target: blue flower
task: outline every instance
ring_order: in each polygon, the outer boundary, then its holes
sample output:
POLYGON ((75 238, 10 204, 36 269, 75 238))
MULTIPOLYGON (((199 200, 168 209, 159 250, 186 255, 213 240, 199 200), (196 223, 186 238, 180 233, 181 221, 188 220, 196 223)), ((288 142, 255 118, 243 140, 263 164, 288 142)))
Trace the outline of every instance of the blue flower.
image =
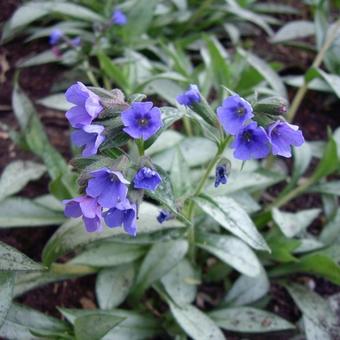
POLYGON ((231 145, 231 147, 235 149, 234 153, 234 157, 241 160, 258 159, 266 157, 270 151, 270 142, 268 137, 265 131, 262 127, 258 126, 256 122, 251 122, 250 124, 242 128, 237 135, 231 145))
POLYGON ((137 231, 136 218, 136 204, 130 203, 127 199, 124 203, 120 203, 115 207, 110 209, 106 212, 103 213, 104 219, 106 224, 110 227, 118 227, 123 225, 124 229, 128 234, 132 236, 136 236, 137 231))
POLYGON ((102 230, 101 217, 101 208, 98 204, 96 199, 88 196, 81 196, 68 200, 64 200, 63 203, 65 206, 64 212, 65 216, 72 218, 76 218, 82 216, 83 221, 87 232, 99 232, 102 230))
POLYGON ((215 187, 217 187, 221 184, 226 184, 227 182, 227 169, 226 164, 219 164, 216 166, 215 175, 215 187))
POLYGON ((169 212, 165 210, 161 210, 158 216, 157 217, 158 222, 162 224, 164 222, 173 218, 173 217, 172 213, 169 212))
POLYGON ((141 139, 146 140, 156 133, 163 125, 161 118, 161 113, 159 107, 153 107, 153 102, 133 102, 129 108, 121 113, 121 118, 123 123, 125 127, 123 130, 134 139, 141 139))
POLYGON ((87 157, 97 154, 98 149, 105 139, 105 136, 101 135, 104 130, 104 127, 100 125, 88 125, 83 127, 83 129, 77 130, 72 133, 71 137, 72 143, 79 147, 85 146, 82 153, 82 156, 87 157))
POLYGON ((161 176, 155 171, 149 168, 145 167, 139 169, 135 176, 133 180, 135 188, 140 189, 150 190, 153 191, 157 189, 162 180, 161 176))
POLYGON ((77 128, 81 128, 85 126, 90 124, 99 114, 103 109, 102 105, 101 105, 99 96, 98 96, 90 90, 81 82, 77 82, 77 83, 69 87, 65 94, 65 96, 68 102, 75 104, 71 109, 66 112, 65 116, 69 121, 72 127, 77 128))
POLYGON ((187 106, 194 105, 192 104, 197 103, 201 101, 201 96, 198 88, 197 85, 193 84, 192 83, 189 87, 189 89, 183 93, 179 95, 178 95, 176 99, 179 104, 187 106))
POLYGON ((278 155, 286 157, 291 157, 291 145, 297 146, 301 146, 304 142, 304 138, 302 132, 300 131, 298 126, 294 125, 279 120, 271 124, 267 129, 269 138, 271 142, 272 146, 272 151, 273 155, 278 155))
POLYGON ((51 45, 55 45, 59 42, 63 35, 63 33, 60 29, 56 28, 52 30, 49 37, 49 44, 51 45))
POLYGON ((101 207, 106 208, 112 208, 126 201, 128 189, 126 185, 130 183, 124 178, 121 172, 108 169, 106 167, 90 172, 91 177, 88 182, 86 190, 87 195, 96 198, 101 207))
POLYGON ((127 18, 125 14, 119 9, 117 9, 113 12, 112 17, 112 19, 111 20, 113 24, 120 26, 126 25, 127 23, 127 18))
POLYGON ((221 124, 226 132, 232 135, 236 135, 242 127, 246 121, 250 119, 254 116, 252 107, 246 100, 237 95, 234 95, 229 97, 224 100, 222 106, 217 108, 217 113, 218 119, 221 124))

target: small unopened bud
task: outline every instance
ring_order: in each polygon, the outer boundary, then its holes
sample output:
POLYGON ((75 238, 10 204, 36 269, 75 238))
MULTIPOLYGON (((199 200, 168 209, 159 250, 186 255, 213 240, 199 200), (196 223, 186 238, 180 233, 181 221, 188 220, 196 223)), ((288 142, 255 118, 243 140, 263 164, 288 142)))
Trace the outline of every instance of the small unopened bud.
POLYGON ((256 103, 253 107, 255 113, 262 114, 275 115, 275 116, 279 115, 283 115, 287 112, 288 104, 287 100, 285 98, 273 96, 274 97, 270 97, 262 99, 256 102, 256 103))
POLYGON ((222 158, 216 166, 215 175, 215 187, 217 187, 221 184, 226 184, 228 179, 229 174, 230 172, 231 164, 229 160, 225 158, 222 158))

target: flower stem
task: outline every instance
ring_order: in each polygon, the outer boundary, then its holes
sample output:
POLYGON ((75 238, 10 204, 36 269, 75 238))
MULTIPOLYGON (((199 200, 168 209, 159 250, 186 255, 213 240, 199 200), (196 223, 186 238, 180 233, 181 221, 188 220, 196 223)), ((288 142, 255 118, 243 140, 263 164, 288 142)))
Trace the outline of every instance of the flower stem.
POLYGON ((138 150, 140 156, 144 156, 144 140, 142 139, 138 139, 137 138, 136 143, 138 150))
MULTIPOLYGON (((337 35, 337 30, 339 29, 340 25, 340 19, 338 19, 332 31, 326 37, 326 39, 323 45, 316 56, 312 65, 311 68, 318 68, 321 64, 327 51, 331 46, 333 42, 337 35)), ((288 121, 292 121, 293 120, 298 109, 308 89, 308 83, 305 78, 304 81, 302 85, 297 92, 293 100, 292 104, 288 113, 287 116, 288 121)))
POLYGON ((87 76, 90 81, 94 87, 99 87, 99 84, 92 70, 88 60, 86 58, 83 63, 84 68, 87 76))
MULTIPOLYGON (((223 153, 226 147, 229 143, 232 137, 227 137, 221 142, 219 146, 216 154, 213 159, 209 162, 208 166, 195 191, 192 196, 193 197, 197 196, 201 193, 212 170, 214 168, 220 157, 223 153)), ((189 228, 188 233, 188 239, 190 247, 189 250, 189 256, 192 262, 195 263, 195 225, 193 220, 194 210, 194 204, 193 200, 190 200, 188 206, 188 212, 187 214, 188 220, 192 222, 192 224, 189 228)))

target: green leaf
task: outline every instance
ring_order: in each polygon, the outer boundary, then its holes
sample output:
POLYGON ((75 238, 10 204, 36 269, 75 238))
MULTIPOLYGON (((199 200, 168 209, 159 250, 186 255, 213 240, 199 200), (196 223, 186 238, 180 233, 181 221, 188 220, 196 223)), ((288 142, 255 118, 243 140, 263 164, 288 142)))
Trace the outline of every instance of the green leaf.
POLYGON ((313 186, 309 189, 309 192, 315 192, 323 194, 340 196, 340 181, 330 181, 328 182, 320 183, 313 186))
POLYGON ((97 55, 100 66, 100 67, 106 75, 110 79, 116 83, 116 85, 125 90, 129 90, 129 83, 123 68, 121 66, 114 64, 114 62, 105 54, 101 52, 97 55))
POLYGON ((260 299, 269 291, 270 285, 267 275, 262 265, 260 274, 255 277, 250 277, 245 275, 241 275, 235 282, 229 291, 225 298, 226 302, 236 306, 241 305, 246 305, 254 302, 260 299))
POLYGON ((297 21, 293 21, 289 22, 279 29, 271 39, 272 44, 273 43, 280 43, 303 38, 310 36, 315 34, 315 28, 314 23, 310 21, 300 20, 295 20, 297 21))
POLYGON ((101 21, 104 19, 94 12, 84 7, 79 5, 61 1, 56 2, 54 1, 31 1, 21 6, 16 10, 11 18, 6 25, 2 36, 2 40, 7 41, 11 38, 18 32, 24 29, 28 25, 33 22, 47 15, 56 14, 61 14, 92 22, 93 21, 101 21))
POLYGON ((128 24, 124 28, 123 32, 126 42, 132 43, 143 35, 147 30, 151 22, 154 15, 154 10, 156 6, 158 0, 138 0, 132 8, 128 13, 128 24))
POLYGON ((286 237, 291 238, 295 236, 305 230, 312 222, 312 221, 318 217, 321 211, 320 209, 312 209, 302 210, 296 213, 283 212, 275 208, 272 211, 273 219, 278 226, 286 237))
POLYGON ((74 177, 65 161, 58 151, 50 144, 47 136, 35 110, 30 100, 22 91, 18 85, 15 85, 12 97, 12 105, 21 130, 24 135, 26 143, 32 152, 39 156, 44 161, 52 181, 62 176, 65 189, 69 194, 70 198, 77 195, 76 185, 74 177))
POLYGON ((174 302, 179 305, 183 305, 192 303, 196 296, 196 284, 197 280, 195 271, 191 264, 188 260, 184 258, 181 262, 180 262, 164 276, 162 277, 161 281, 166 291, 174 302))
POLYGON ((274 277, 284 275, 295 273, 306 273, 323 277, 337 285, 340 285, 340 266, 328 255, 318 252, 319 253, 314 253, 301 257, 298 262, 292 263, 288 263, 280 266, 274 269, 269 274, 274 277))
POLYGON ((238 17, 249 21, 262 28, 268 35, 272 35, 273 33, 272 29, 270 27, 266 22, 262 16, 257 14, 250 10, 248 10, 240 6, 237 1, 231 0, 226 1, 230 5, 226 6, 226 11, 232 13, 238 17))
POLYGON ((268 64, 262 59, 255 55, 251 53, 240 50, 241 55, 245 57, 250 65, 256 69, 271 86, 277 93, 279 95, 285 98, 287 98, 287 92, 285 87, 281 79, 278 74, 274 71, 270 65, 268 64))
POLYGON ((188 250, 188 244, 186 240, 173 240, 175 241, 161 242, 157 243, 152 246, 150 250, 145 257, 139 271, 133 293, 134 297, 140 297, 147 288, 155 282, 160 279, 166 274, 182 260, 188 250))
POLYGON ((32 227, 39 226, 58 225, 64 222, 65 220, 64 214, 62 212, 58 212, 45 207, 37 203, 30 199, 24 198, 15 197, 13 198, 8 198, 0 203, 0 228, 19 227, 32 227))
POLYGON ((80 264, 92 266, 97 267, 111 267, 132 262, 145 254, 146 250, 145 246, 143 246, 132 244, 124 244, 118 243, 114 241, 105 241, 97 242, 95 244, 90 246, 69 262, 75 264, 80 264))
MULTIPOLYGON (((126 234, 122 228, 113 228, 115 229, 106 228, 100 233, 87 233, 84 229, 83 222, 79 219, 74 219, 68 221, 57 230, 44 247, 42 256, 44 264, 48 265, 60 256, 61 256, 71 251, 95 241, 107 238, 112 238, 126 234)), ((150 233, 171 228, 182 228, 183 224, 175 220, 171 220, 167 221, 162 224, 158 223, 156 217, 159 211, 159 208, 146 202, 143 202, 140 207, 139 214, 139 218, 137 222, 138 226, 138 235, 136 238, 137 242, 139 238, 144 233, 150 233)))
MULTIPOLYGON (((301 285, 291 283, 286 285, 285 286, 295 302, 303 313, 303 317, 307 319, 310 323, 314 324, 321 332, 327 335, 330 339, 334 339, 339 332, 339 328, 337 324, 336 316, 331 309, 327 301, 317 294, 311 291, 307 288, 301 285)), ((317 338, 311 337, 309 339, 315 339, 317 338)))
POLYGON ((272 251, 270 255, 271 258, 277 261, 283 262, 287 262, 298 261, 292 254, 300 245, 300 241, 295 239, 289 239, 282 235, 278 230, 274 230, 269 236, 268 234, 267 241, 272 251))
POLYGON ((14 274, 15 273, 11 272, 0 271, 0 329, 5 320, 6 317, 11 304, 14 282, 14 274))
POLYGON ((210 196, 205 196, 201 195, 200 197, 195 197, 194 202, 206 213, 219 223, 221 226, 240 238, 252 247, 256 249, 270 251, 270 249, 263 238, 261 234, 257 231, 256 227, 246 212, 231 198, 219 196, 214 198, 210 196))
POLYGON ((135 268, 133 263, 128 263, 130 264, 125 264, 115 267, 101 270, 98 275, 96 281, 96 295, 99 306, 101 309, 108 310, 115 308, 123 302, 128 294, 132 286, 134 280, 135 274, 135 268))
POLYGON ((191 186, 190 175, 190 169, 180 149, 177 147, 175 151, 173 160, 172 161, 172 166, 170 172, 170 177, 172 185, 173 186, 175 195, 178 197, 188 192, 191 186))
POLYGON ((242 241, 235 237, 231 236, 227 236, 208 233, 200 233, 197 239, 197 243, 200 248, 204 249, 217 257, 225 263, 229 265, 241 273, 250 276, 254 277, 260 274, 261 265, 258 259, 253 251, 242 241))
POLYGON ((308 167, 312 158, 312 153, 311 148, 309 143, 305 143, 301 146, 296 148, 293 148, 294 160, 292 176, 291 181, 292 182, 296 183, 299 178, 304 174, 308 167))
POLYGON ((283 330, 295 329, 294 325, 272 313, 251 307, 236 307, 234 308, 227 308, 213 311, 208 314, 215 322, 218 326, 229 331, 251 333, 261 333, 283 330))
POLYGON ((59 310, 66 319, 73 325, 76 319, 83 316, 101 313, 118 317, 124 318, 124 320, 107 335, 108 340, 112 338, 122 340, 134 340, 151 339, 160 333, 160 329, 159 320, 157 320, 152 317, 145 315, 145 313, 141 314, 131 311, 118 309, 114 309, 110 311, 89 310, 71 309, 59 308, 59 310))
POLYGON ((42 271, 36 272, 38 271, 30 272, 23 271, 21 272, 16 272, 15 278, 14 297, 17 297, 33 289, 38 287, 43 286, 49 283, 75 278, 77 275, 66 275, 56 274, 48 271, 40 272, 42 271))
POLYGON ((16 63, 16 67, 21 68, 36 66, 51 63, 60 62, 60 58, 56 57, 56 56, 51 50, 47 50, 32 56, 25 57, 21 59, 16 63))
POLYGON ((199 137, 180 138, 178 145, 177 143, 171 147, 169 144, 169 148, 153 156, 153 162, 161 167, 166 171, 170 171, 172 166, 172 162, 177 146, 180 150, 189 167, 194 167, 205 164, 212 159, 214 154, 216 154, 217 148, 215 143, 205 138, 199 137))
POLYGON ((320 240, 326 244, 330 244, 338 240, 340 233, 340 210, 338 209, 337 208, 337 212, 333 219, 326 224, 323 228, 320 236, 320 240))
POLYGON ((63 333, 66 335, 68 329, 64 322, 24 306, 12 304, 5 321, 3 325, 0 329, 0 337, 8 339, 36 339, 36 337, 33 337, 31 331, 43 331, 53 333, 63 333))
POLYGON ((26 185, 30 181, 38 179, 43 175, 46 170, 45 166, 33 162, 27 161, 22 161, 18 160, 20 161, 15 161, 6 166, 0 178, 0 201, 22 190, 26 185))
POLYGON ((89 340, 87 339, 96 340, 100 340, 106 335, 120 323, 125 319, 123 318, 109 314, 105 314, 101 312, 100 314, 95 314, 82 316, 76 319, 74 324, 74 328, 75 334, 77 340, 89 340))
POLYGON ((68 111, 73 105, 66 100, 65 95, 64 93, 60 93, 56 94, 53 94, 46 97, 42 98, 37 101, 39 104, 44 106, 50 108, 62 111, 68 111))
POLYGON ((319 74, 326 82, 332 89, 337 96, 339 99, 340 97, 340 78, 339 76, 335 74, 331 74, 327 73, 320 69, 317 70, 319 74))
POLYGON ((314 172, 313 171, 312 178, 314 182, 316 182, 321 178, 329 175, 335 171, 338 167, 339 165, 339 161, 337 155, 337 145, 333 138, 331 137, 327 143, 324 151, 323 156, 314 172))
POLYGON ((207 50, 201 49, 202 56, 204 61, 206 65, 210 70, 215 81, 216 86, 218 91, 223 91, 221 84, 229 87, 232 79, 231 78, 230 62, 228 60, 228 55, 226 51, 217 39, 213 36, 208 36, 204 38, 207 50))
POLYGON ((35 262, 22 253, 4 243, 0 242, 0 271, 33 271, 45 269, 41 265, 35 262))
POLYGON ((192 339, 197 340, 205 339, 224 340, 225 338, 223 334, 216 324, 206 315, 194 306, 190 305, 182 306, 178 306, 170 302, 170 306, 171 312, 179 325, 192 339))

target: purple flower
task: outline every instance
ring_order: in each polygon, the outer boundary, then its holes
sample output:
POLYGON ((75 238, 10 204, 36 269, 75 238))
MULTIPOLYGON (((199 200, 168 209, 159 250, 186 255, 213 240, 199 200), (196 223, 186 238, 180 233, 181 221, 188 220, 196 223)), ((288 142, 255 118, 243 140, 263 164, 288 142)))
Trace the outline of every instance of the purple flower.
POLYGON ((72 218, 76 218, 82 216, 83 221, 87 232, 99 232, 102 230, 101 217, 101 209, 97 202, 97 200, 91 197, 85 196, 81 196, 68 200, 64 200, 65 207, 64 212, 65 216, 72 218))
POLYGON ((52 45, 56 45, 60 40, 63 35, 63 33, 60 29, 56 28, 52 30, 49 37, 49 44, 52 45))
POLYGON ((224 100, 222 106, 217 108, 217 113, 218 119, 221 124, 226 132, 232 135, 236 135, 242 127, 246 121, 250 119, 254 116, 252 107, 246 100, 237 95, 234 95, 229 97, 224 100))
POLYGON ((87 157, 97 154, 98 149, 105 139, 105 136, 101 135, 104 130, 104 127, 100 125, 87 125, 80 129, 73 132, 71 136, 72 143, 79 147, 85 146, 82 153, 82 156, 87 157))
POLYGON ((131 204, 127 199, 124 203, 120 203, 115 207, 110 209, 103 214, 105 222, 109 227, 118 227, 123 225, 124 229, 128 234, 132 236, 136 236, 137 229, 136 220, 136 204, 131 204))
POLYGON ((298 126, 294 125, 279 120, 271 124, 267 129, 269 138, 272 144, 272 151, 273 155, 278 155, 286 157, 291 157, 291 145, 297 146, 301 146, 304 142, 304 138, 302 132, 300 131, 298 126))
POLYGON ((71 40, 71 44, 73 47, 77 47, 80 46, 81 42, 81 38, 80 37, 76 37, 71 40))
POLYGON ((227 182, 227 168, 225 164, 220 164, 216 166, 215 177, 215 187, 217 187, 221 184, 226 184, 227 182))
POLYGON ((234 157, 241 160, 258 159, 266 157, 269 153, 270 149, 270 142, 268 137, 265 131, 262 127, 257 126, 257 122, 251 122, 250 124, 242 128, 237 135, 232 143, 231 147, 235 149, 234 153, 234 157))
POLYGON ((130 107, 121 113, 121 118, 125 127, 123 130, 134 139, 143 138, 141 139, 146 140, 156 133, 163 125, 161 118, 161 113, 158 107, 153 107, 153 102, 133 102, 130 107))
POLYGON ((66 112, 66 116, 70 123, 72 127, 77 128, 82 128, 82 127, 90 124, 99 114, 103 109, 102 105, 100 103, 100 98, 96 94, 91 91, 81 82, 77 82, 77 83, 68 88, 65 94, 67 101, 68 101, 76 105, 66 112))
POLYGON ((111 20, 113 24, 120 26, 126 25, 127 23, 127 18, 125 14, 119 9, 117 9, 113 12, 112 17, 112 19, 111 20))
POLYGON ((86 190, 87 195, 92 197, 97 198, 99 204, 104 208, 112 208, 116 206, 120 203, 124 203, 126 200, 128 189, 126 185, 130 183, 123 177, 122 173, 118 171, 114 171, 104 167, 104 168, 99 169, 91 172, 91 177, 88 182, 86 190))
POLYGON ((172 219, 173 217, 172 213, 169 212, 165 210, 161 210, 158 216, 157 217, 158 222, 161 224, 165 221, 172 219))
POLYGON ((150 190, 153 191, 157 189, 162 180, 161 176, 155 171, 149 168, 145 167, 139 169, 135 176, 133 180, 135 188, 140 189, 150 190))
POLYGON ((177 102, 182 105, 188 106, 192 105, 201 101, 201 96, 198 88, 197 85, 193 84, 191 84, 188 90, 181 94, 176 97, 177 102))

